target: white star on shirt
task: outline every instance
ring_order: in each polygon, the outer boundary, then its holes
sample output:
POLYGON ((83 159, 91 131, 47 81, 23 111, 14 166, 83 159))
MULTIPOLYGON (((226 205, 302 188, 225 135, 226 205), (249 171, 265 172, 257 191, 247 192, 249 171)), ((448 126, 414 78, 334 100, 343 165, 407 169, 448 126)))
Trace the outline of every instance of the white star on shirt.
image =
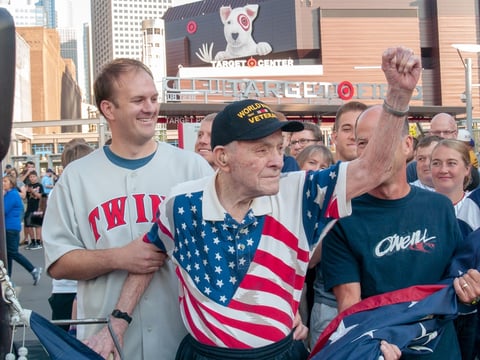
POLYGON ((225 303, 227 300, 225 296, 223 295, 221 296, 220 297, 220 302, 225 303))
POLYGON ((333 171, 332 170, 329 174, 329 176, 332 180, 336 177, 336 173, 333 171))
POLYGON ((216 285, 220 288, 224 286, 222 285, 224 285, 222 280, 220 279, 221 280, 217 280, 216 285))
POLYGON ((253 246, 253 238, 252 240, 251 238, 247 240, 247 245, 249 246, 253 246))
POLYGON ((199 276, 195 276, 194 279, 194 280, 197 284, 201 281, 200 280, 199 276))
POLYGON ((237 282, 236 277, 232 276, 231 275, 229 282, 233 284, 235 284, 237 282))
POLYGON ((205 291, 204 289, 205 294, 209 295, 211 292, 210 288, 206 287, 205 286, 205 291))
POLYGON ((217 237, 216 236, 213 240, 213 243, 216 245, 218 245, 220 242, 219 238, 217 237))
POLYGON ((220 266, 215 266, 215 272, 219 274, 221 274, 222 270, 220 266))
POLYGON ((179 207, 178 209, 178 213, 181 215, 185 214, 184 213, 184 208, 183 207, 179 207))
POLYGON ((187 193, 186 195, 185 193, 185 197, 190 198, 193 196, 191 193, 187 193))
POLYGON ((242 257, 242 258, 239 259, 239 261, 240 265, 244 265, 246 263, 246 259, 242 257))
POLYGON ((221 253, 216 253, 215 256, 216 260, 220 261, 222 258, 223 257, 219 254, 221 253))
POLYGON ((208 274, 205 274, 204 279, 208 282, 210 282, 210 278, 208 274))
POLYGON ((209 249, 207 245, 204 245, 204 250, 203 248, 204 252, 208 253, 209 249))
POLYGON ((195 214, 197 211, 197 210, 195 205, 192 205, 191 210, 191 212, 195 214))
POLYGON ((229 263, 228 267, 232 269, 236 268, 235 267, 235 265, 233 261, 229 262, 229 263))

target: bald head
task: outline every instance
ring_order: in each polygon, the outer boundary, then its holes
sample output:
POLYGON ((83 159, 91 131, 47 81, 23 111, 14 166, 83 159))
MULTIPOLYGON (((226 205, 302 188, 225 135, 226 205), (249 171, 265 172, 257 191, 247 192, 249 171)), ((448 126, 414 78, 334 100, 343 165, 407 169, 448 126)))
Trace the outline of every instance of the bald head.
MULTIPOLYGON (((382 105, 375 105, 368 108, 360 114, 357 120, 355 128, 355 133, 357 148, 357 153, 359 157, 363 152, 370 139, 371 139, 380 120, 381 115, 382 111, 382 105)), ((405 119, 404 126, 402 131, 402 135, 405 136, 409 134, 409 128, 407 119, 405 119)))
POLYGON ((450 139, 457 139, 457 125, 455 120, 453 116, 449 114, 445 113, 439 113, 434 116, 431 121, 430 126, 430 135, 434 135, 439 136, 443 138, 450 139))
POLYGON ((356 122, 355 129, 355 135, 357 147, 357 154, 359 157, 364 150, 369 141, 372 136, 379 121, 382 108, 379 104, 368 108, 361 113, 358 118, 356 122))

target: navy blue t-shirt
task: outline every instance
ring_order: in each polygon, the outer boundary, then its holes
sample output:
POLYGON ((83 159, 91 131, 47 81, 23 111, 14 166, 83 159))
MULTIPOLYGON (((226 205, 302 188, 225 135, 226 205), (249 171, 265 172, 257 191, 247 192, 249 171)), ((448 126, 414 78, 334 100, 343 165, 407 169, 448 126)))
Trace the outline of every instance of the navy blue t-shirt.
MULTIPOLYGON (((438 283, 444 276, 456 250, 463 242, 451 201, 443 195, 412 186, 408 195, 398 200, 382 200, 366 194, 352 200, 352 215, 339 220, 323 240, 321 265, 327 290, 331 290, 334 286, 354 282, 361 282, 361 297, 363 298, 415 285, 438 283)), ((442 338, 441 346, 447 359, 457 351, 456 338, 453 332, 453 327, 448 326, 448 335, 442 338)), ((434 359, 440 359, 436 350, 434 359)))

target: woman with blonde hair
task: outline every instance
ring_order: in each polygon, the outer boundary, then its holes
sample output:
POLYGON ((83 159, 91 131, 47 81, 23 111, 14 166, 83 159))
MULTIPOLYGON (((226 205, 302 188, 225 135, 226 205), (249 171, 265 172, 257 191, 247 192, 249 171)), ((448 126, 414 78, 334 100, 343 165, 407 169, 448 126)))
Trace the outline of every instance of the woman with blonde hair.
POLYGON ((446 195, 452 202, 455 208, 456 215, 467 195, 466 189, 470 183, 471 177, 470 175, 471 167, 468 147, 462 141, 451 139, 442 139, 435 147, 432 151, 431 158, 431 172, 433 184, 436 192, 446 195))
MULTIPOLYGON (((461 141, 452 139, 443 139, 432 150, 430 163, 432 179, 435 191, 445 195, 451 200, 454 207, 456 216, 458 217, 458 213, 468 195, 467 187, 469 186, 471 179, 471 165, 468 147, 461 141)), ((459 313, 459 316, 454 320, 455 328, 462 356, 462 359, 474 359, 475 339, 478 319, 477 318, 477 308, 472 306, 472 311, 467 313, 459 313)))

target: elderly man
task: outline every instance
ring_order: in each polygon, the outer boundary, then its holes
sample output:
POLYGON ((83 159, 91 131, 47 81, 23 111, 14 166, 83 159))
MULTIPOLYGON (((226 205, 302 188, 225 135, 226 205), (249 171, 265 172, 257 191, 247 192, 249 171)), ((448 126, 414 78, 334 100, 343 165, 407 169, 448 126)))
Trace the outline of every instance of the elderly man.
MULTIPOLYGON (((301 340, 306 334, 297 316, 298 306, 310 255, 315 251, 322 231, 328 229, 330 221, 350 214, 350 199, 375 187, 391 175, 393 154, 401 139, 400 134, 408 108, 408 104, 421 72, 420 60, 409 49, 394 48, 386 50, 382 59, 382 67, 389 85, 384 105, 381 112, 379 129, 361 156, 349 163, 339 163, 325 170, 314 172, 294 172, 281 175, 283 152, 282 131, 302 131, 302 124, 294 122, 280 122, 268 105, 256 100, 244 100, 230 104, 216 116, 212 129, 212 146, 218 170, 214 176, 178 185, 160 207, 159 232, 143 237, 169 254, 177 267, 176 272, 180 280, 180 307, 184 323, 189 333, 178 349, 177 359, 223 359, 227 358, 258 359, 306 359, 308 354, 301 340)), ((149 280, 150 275, 130 274, 116 308, 131 314, 149 280)), ((386 358, 397 358, 391 345, 383 344, 382 349, 386 358)), ((121 340, 125 327, 114 328, 121 340)))

